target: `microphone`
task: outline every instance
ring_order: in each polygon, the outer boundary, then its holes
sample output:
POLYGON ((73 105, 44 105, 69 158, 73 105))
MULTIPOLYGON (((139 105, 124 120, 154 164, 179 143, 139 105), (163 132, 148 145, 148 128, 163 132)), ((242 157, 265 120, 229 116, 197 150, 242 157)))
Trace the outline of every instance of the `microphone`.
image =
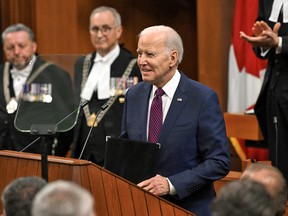
MULTIPOLYGON (((56 127, 57 126, 68 118, 81 108, 85 107, 88 103, 87 99, 86 101, 85 101, 81 103, 80 104, 78 107, 69 114, 62 119, 58 122, 56 123, 56 127)), ((25 147, 18 152, 22 152, 24 151, 31 146, 41 138, 42 137, 39 137, 37 138, 33 141, 30 143, 25 147)))
POLYGON ((275 149, 276 147, 275 152, 276 152, 275 157, 275 167, 279 168, 278 167, 278 121, 277 116, 275 116, 273 117, 273 121, 275 128, 275 135, 276 133, 275 138, 275 149))
POLYGON ((106 102, 105 104, 101 106, 100 110, 97 112, 96 117, 94 120, 92 125, 89 131, 83 146, 79 157, 78 159, 81 159, 82 156, 87 144, 91 134, 93 127, 94 129, 94 124, 96 123, 97 119, 97 118, 101 112, 106 110, 108 107, 108 103, 106 102))

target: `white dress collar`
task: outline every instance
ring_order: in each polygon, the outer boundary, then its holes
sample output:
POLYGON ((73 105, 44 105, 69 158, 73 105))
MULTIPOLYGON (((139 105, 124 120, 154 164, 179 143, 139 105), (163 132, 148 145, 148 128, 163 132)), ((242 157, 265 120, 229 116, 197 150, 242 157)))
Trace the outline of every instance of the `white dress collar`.
POLYGON ((270 17, 269 18, 270 21, 277 22, 282 8, 283 15, 283 23, 288 23, 288 0, 274 0, 272 8, 270 17), (283 6, 283 10, 282 7, 282 5, 283 6))

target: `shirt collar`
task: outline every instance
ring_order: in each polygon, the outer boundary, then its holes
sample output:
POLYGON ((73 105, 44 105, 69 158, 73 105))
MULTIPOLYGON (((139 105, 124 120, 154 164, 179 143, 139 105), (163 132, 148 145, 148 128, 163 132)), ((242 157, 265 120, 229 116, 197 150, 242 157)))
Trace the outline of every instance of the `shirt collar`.
POLYGON ((112 62, 116 59, 120 52, 120 48, 118 44, 108 53, 108 54, 102 57, 99 53, 96 53, 96 55, 94 61, 95 62, 108 62, 108 61, 112 62))
MULTIPOLYGON (((172 100, 173 97, 179 84, 181 76, 179 71, 177 69, 174 75, 169 81, 169 82, 164 85, 162 89, 163 89, 166 95, 172 100)), ((153 95, 155 91, 156 91, 157 87, 153 85, 152 93, 153 95)))
POLYGON ((14 67, 10 70, 11 75, 13 79, 17 78, 18 77, 22 77, 27 78, 30 74, 32 70, 34 63, 36 59, 36 58, 35 54, 32 59, 28 65, 24 68, 20 70, 14 67))

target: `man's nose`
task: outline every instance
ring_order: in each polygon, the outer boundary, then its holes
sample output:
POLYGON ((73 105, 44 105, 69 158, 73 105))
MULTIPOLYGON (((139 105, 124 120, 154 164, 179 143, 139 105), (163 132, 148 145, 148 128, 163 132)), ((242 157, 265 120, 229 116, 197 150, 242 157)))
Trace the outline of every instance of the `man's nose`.
POLYGON ((147 64, 146 58, 143 56, 139 57, 138 55, 138 64, 141 65, 147 64))
POLYGON ((19 53, 21 49, 17 46, 14 47, 14 52, 15 54, 19 54, 19 53))

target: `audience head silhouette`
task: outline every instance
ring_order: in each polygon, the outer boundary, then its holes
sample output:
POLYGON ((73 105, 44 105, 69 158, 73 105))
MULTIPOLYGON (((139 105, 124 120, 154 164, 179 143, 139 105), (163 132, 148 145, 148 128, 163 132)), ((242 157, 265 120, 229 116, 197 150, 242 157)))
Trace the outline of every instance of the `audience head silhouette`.
POLYGON ((246 179, 248 180, 230 182, 222 187, 219 193, 219 196, 213 200, 211 207, 212 213, 213 216, 253 216, 270 216, 275 215, 276 211, 272 202, 272 198, 265 188, 264 185, 258 182, 246 179))
POLYGON ((247 167, 244 171, 241 177, 241 181, 242 180, 250 179, 258 182, 264 185, 269 194, 273 197, 273 202, 277 211, 277 216, 280 216, 285 215, 286 208, 287 194, 287 184, 285 179, 281 172, 275 167, 267 164, 261 163, 253 163, 247 167))
POLYGON ((61 180, 50 183, 39 192, 36 196, 33 202, 32 209, 32 215, 35 216, 94 216, 94 203, 93 198, 89 192, 85 189, 74 183, 66 181, 61 180))
POLYGON ((24 177, 18 178, 13 181, 8 185, 5 188, 2 194, 3 212, 4 216, 30 216, 31 214, 31 210, 32 202, 37 192, 41 189, 46 185, 46 181, 43 179, 39 177, 33 176, 29 177, 24 177))

